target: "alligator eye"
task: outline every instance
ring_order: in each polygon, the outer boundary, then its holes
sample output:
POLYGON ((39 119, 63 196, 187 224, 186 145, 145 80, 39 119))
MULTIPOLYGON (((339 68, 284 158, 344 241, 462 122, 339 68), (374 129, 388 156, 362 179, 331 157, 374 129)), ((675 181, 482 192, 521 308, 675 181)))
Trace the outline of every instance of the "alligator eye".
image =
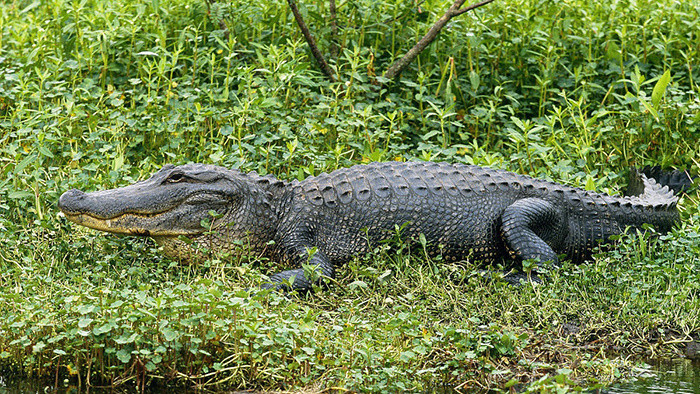
POLYGON ((181 173, 172 173, 166 180, 167 183, 177 183, 182 181, 185 180, 185 176, 181 173))

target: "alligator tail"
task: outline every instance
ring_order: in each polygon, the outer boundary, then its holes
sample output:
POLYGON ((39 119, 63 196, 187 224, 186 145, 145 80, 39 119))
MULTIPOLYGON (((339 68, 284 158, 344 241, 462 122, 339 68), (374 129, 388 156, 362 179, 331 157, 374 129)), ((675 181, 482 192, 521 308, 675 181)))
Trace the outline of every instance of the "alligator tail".
POLYGON ((698 176, 691 176, 689 170, 662 170, 660 166, 645 166, 641 171, 648 178, 652 178, 656 180, 656 182, 664 186, 668 186, 676 194, 683 192, 688 192, 693 186, 694 181, 698 176))
POLYGON ((673 170, 667 171, 663 170, 658 166, 647 166, 640 170, 635 167, 630 167, 629 183, 624 195, 629 196, 637 196, 642 199, 659 198, 673 198, 673 195, 688 191, 693 186, 693 182, 696 177, 691 176, 687 170, 673 170))

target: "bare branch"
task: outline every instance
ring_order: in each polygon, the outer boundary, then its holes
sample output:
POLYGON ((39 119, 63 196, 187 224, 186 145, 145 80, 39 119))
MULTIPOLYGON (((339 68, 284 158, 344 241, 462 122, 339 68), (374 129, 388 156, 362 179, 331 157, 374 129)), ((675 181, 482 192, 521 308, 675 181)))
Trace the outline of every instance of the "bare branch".
POLYGON ((480 2, 479 2, 458 10, 453 15, 453 16, 457 16, 484 5, 494 1, 495 0, 485 0, 480 2))
POLYGON ((338 43, 337 44, 338 34, 337 16, 336 5, 336 0, 329 0, 330 28, 331 26, 330 49, 330 53, 332 58, 337 58, 339 50, 338 43))
POLYGON ((390 66, 384 74, 384 78, 393 79, 397 77, 427 46, 431 44, 445 25, 454 17, 476 8, 480 7, 495 0, 484 0, 478 3, 473 4, 462 9, 461 7, 466 0, 456 0, 454 3, 445 13, 413 47, 400 59, 390 66))
POLYGON ((331 82, 335 82, 336 79, 333 73, 317 46, 314 39, 304 21, 302 16, 299 11, 294 0, 288 0, 288 3, 297 23, 301 30, 310 48, 313 55, 322 71, 331 82))

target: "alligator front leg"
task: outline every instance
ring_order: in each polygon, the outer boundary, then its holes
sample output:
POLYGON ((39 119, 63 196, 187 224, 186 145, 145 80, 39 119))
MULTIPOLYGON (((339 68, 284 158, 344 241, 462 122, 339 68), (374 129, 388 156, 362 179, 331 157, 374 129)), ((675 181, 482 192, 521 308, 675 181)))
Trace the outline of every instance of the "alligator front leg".
POLYGON ((334 278, 335 274, 335 268, 321 251, 317 251, 312 255, 311 259, 308 259, 308 252, 305 251, 300 258, 313 272, 301 268, 283 271, 273 275, 269 279, 269 281, 261 286, 264 289, 272 289, 284 291, 294 290, 302 292, 308 291, 312 289, 312 285, 323 283, 323 278, 334 278), (311 272, 312 278, 306 276, 311 272))
MULTIPOLYGON (((566 237, 563 217, 552 203, 539 198, 526 198, 517 201, 508 207, 502 215, 501 233, 508 248, 517 260, 521 261, 532 259, 539 261, 538 268, 544 262, 558 263, 558 257, 551 245, 559 242, 566 237)), ((513 281, 518 281, 523 276, 513 275, 513 281)))

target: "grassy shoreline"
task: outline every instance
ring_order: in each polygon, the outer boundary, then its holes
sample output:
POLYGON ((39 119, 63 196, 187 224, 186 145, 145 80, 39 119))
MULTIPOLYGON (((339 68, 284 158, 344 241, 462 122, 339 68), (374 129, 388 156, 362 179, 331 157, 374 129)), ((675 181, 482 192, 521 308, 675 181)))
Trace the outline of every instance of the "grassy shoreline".
MULTIPOLYGON (((283 1, 260 4, 219 3, 208 10, 205 1, 56 1, 44 3, 13 0, 0 9, 0 289, 0 369, 34 377, 57 376, 82 385, 146 386, 168 384, 225 389, 271 390, 338 387, 360 391, 422 390, 443 384, 466 389, 577 390, 634 377, 635 359, 681 357, 688 342, 700 340, 700 194, 695 190, 680 200, 682 222, 674 232, 661 236, 629 234, 590 264, 554 269, 543 286, 510 287, 479 275, 473 265, 427 260, 416 245, 386 245, 340 269, 338 282, 312 295, 287 298, 276 293, 248 296, 241 289, 256 286, 264 275, 280 270, 279 264, 254 258, 213 255, 202 265, 186 266, 164 258, 150 240, 99 234, 71 225, 57 214, 57 197, 67 189, 97 190, 133 183, 166 163, 204 162, 297 179, 362 162, 396 160, 434 160, 489 165, 602 192, 620 191, 628 165, 656 164, 699 172, 700 100, 700 42, 697 5, 669 1, 599 4, 575 0, 556 3, 533 0, 492 4, 456 19, 394 85, 379 90, 372 80, 426 31, 447 2, 426 2, 421 13, 395 1, 343 3, 339 8, 341 55, 329 60, 344 82, 330 83, 317 71, 283 1), (668 71, 669 85, 659 84, 668 71)), ((328 50, 330 27, 314 4, 302 5, 323 50, 328 50)))
MULTIPOLYGON (((646 261, 646 272, 630 273, 636 266, 623 263, 625 257, 634 258, 637 239, 616 256, 578 267, 564 266, 544 285, 515 287, 485 280, 467 269, 437 262, 422 262, 406 254, 395 262, 386 251, 368 261, 358 261, 342 269, 338 285, 301 298, 287 298, 275 293, 249 296, 240 289, 259 280, 260 269, 217 262, 208 268, 162 267, 153 248, 142 257, 143 243, 117 239, 108 240, 120 252, 108 258, 116 260, 139 259, 126 273, 112 262, 96 267, 75 268, 77 287, 45 282, 42 290, 28 299, 4 296, 15 313, 7 314, 3 330, 17 338, 3 352, 5 366, 19 361, 30 376, 59 376, 97 385, 122 384, 135 385, 144 376, 149 384, 183 384, 221 389, 228 386, 267 389, 314 385, 376 391, 432 388, 441 383, 471 389, 507 387, 512 384, 530 382, 530 389, 559 387, 593 387, 630 377, 639 358, 672 358, 682 355, 684 344, 696 333, 700 324, 697 308, 697 282, 688 273, 689 266, 669 264, 668 256, 697 252, 697 239, 692 250, 656 244, 646 261), (126 280, 116 283, 105 271, 116 271, 126 280), (162 276, 180 276, 161 282, 162 276), (236 276, 242 267, 251 271, 236 276), (668 288, 679 288, 669 295, 668 288)), ((34 283, 46 273, 35 272, 36 278, 24 279, 34 283)), ((52 276, 63 279, 71 274, 58 272, 52 276)))

